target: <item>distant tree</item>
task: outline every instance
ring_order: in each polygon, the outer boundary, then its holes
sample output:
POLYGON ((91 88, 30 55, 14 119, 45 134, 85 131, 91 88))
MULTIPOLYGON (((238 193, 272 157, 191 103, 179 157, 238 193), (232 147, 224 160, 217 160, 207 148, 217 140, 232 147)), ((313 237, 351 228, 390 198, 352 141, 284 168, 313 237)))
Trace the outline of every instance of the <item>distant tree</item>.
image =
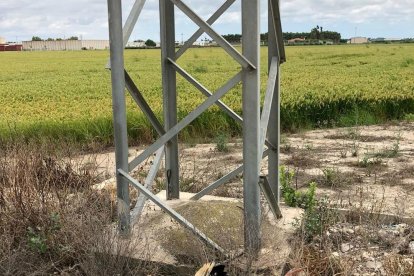
POLYGON ((47 41, 54 41, 54 39, 52 38, 47 38, 47 41))
POLYGON ((339 43, 341 39, 341 34, 337 32, 331 31, 325 31, 321 34, 323 34, 323 39, 329 39, 335 42, 335 43, 339 43))
POLYGON ((320 35, 319 26, 317 25, 316 27, 311 30, 310 35, 309 34, 310 39, 320 39, 320 35))
POLYGON ((147 39, 145 42, 145 45, 149 47, 155 47, 156 45, 156 43, 152 40, 151 39, 147 39))
POLYGON ((230 43, 240 43, 242 38, 241 34, 226 34, 228 35, 223 35, 223 39, 224 38, 230 43))
POLYGON ((56 41, 62 41, 62 38, 56 38, 56 41))
POLYGON ((261 34, 260 35, 260 40, 263 41, 267 42, 268 40, 268 33, 263 33, 261 34))
POLYGON ((42 41, 42 39, 41 38, 37 36, 33 36, 32 39, 32 41, 42 41))
POLYGON ((67 39, 69 40, 78 40, 78 37, 76 36, 72 36, 67 39))

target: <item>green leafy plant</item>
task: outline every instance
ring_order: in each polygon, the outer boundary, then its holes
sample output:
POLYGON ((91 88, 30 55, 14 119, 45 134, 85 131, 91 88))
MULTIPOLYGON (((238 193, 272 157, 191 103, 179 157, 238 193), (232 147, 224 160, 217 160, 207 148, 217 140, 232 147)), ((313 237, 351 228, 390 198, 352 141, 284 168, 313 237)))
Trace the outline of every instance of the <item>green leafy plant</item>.
POLYGON ((228 142, 228 136, 226 134, 222 133, 218 135, 215 140, 216 145, 216 149, 220 152, 227 152, 229 151, 228 142))
POLYGON ((293 186, 294 172, 289 170, 282 166, 280 169, 280 176, 282 197, 283 197, 285 202, 288 206, 295 207, 300 207, 306 209, 312 208, 315 204, 316 182, 311 182, 307 191, 303 192, 296 190, 293 186))
POLYGON ((41 231, 34 231, 36 230, 31 227, 28 227, 28 244, 31 249, 38 252, 42 254, 46 253, 46 252, 48 248, 46 242, 46 238, 39 232, 41 231))

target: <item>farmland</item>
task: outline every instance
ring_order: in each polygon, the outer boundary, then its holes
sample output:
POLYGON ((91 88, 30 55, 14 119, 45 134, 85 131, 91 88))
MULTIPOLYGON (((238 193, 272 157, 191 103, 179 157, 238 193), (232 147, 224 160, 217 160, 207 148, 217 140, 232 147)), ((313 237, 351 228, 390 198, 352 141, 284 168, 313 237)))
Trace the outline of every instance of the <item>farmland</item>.
MULTIPOLYGON (((408 113, 414 113, 414 44, 366 45, 287 47, 287 63, 282 65, 282 125, 284 129, 342 126, 377 123, 391 119, 401 119, 408 113)), ((109 55, 107 51, 87 51, 69 52, 10 52, 0 54, 0 137, 7 139, 13 137, 35 138, 39 137, 62 138, 80 142, 96 140, 108 145, 112 138, 110 75, 104 67, 109 55)), ((221 86, 225 80, 236 73, 239 67, 219 48, 191 49, 178 63, 212 91, 221 86)), ((161 118, 162 98, 159 49, 149 50, 129 50, 125 52, 127 69, 157 115, 161 118)), ((213 136, 221 132, 228 132, 235 136, 240 133, 240 128, 216 107, 212 107, 181 134, 183 138, 213 136)), ((156 135, 130 97, 127 97, 129 133, 134 143, 148 142, 156 135)), ((178 90, 179 118, 183 117, 206 98, 183 79, 178 77, 178 90)), ((238 112, 241 112, 241 85, 224 96, 223 101, 238 112)), ((265 89, 267 70, 263 65, 262 78, 262 93, 265 89)), ((262 46, 262 64, 267 63, 267 49, 262 46)))

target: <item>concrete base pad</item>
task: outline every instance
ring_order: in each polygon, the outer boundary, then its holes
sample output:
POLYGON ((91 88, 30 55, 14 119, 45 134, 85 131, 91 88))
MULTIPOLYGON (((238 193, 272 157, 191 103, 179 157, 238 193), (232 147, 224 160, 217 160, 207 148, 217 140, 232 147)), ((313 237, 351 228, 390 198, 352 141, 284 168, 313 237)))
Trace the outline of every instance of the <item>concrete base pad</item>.
MULTIPOLYGON (((136 253, 133 249, 127 254, 132 258, 142 258, 143 251, 149 251, 145 255, 148 260, 173 265, 188 265, 207 262, 208 250, 201 242, 181 226, 174 221, 157 206, 148 200, 145 206, 140 220, 133 226, 130 237, 121 241, 126 244, 136 243, 136 253)), ((209 237, 225 249, 231 256, 243 251, 243 203, 240 199, 212 196, 206 196, 197 201, 189 200, 195 194, 180 192, 180 199, 165 201, 167 192, 161 191, 157 196, 188 220, 209 237)), ((251 259, 244 256, 239 257, 231 262, 241 266, 250 265, 260 270, 272 268, 278 270, 283 266, 291 250, 288 243, 289 237, 295 232, 294 223, 301 217, 302 209, 280 206, 283 216, 280 220, 275 219, 265 202, 262 209, 263 220, 262 225, 262 248, 259 254, 259 258, 251 264, 251 259)))

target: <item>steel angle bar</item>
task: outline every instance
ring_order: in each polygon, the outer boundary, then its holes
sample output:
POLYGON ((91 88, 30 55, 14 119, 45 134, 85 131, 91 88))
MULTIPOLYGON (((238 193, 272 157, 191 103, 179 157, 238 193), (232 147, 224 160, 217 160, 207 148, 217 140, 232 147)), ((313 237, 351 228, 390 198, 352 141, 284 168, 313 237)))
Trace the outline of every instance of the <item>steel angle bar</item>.
MULTIPOLYGON (((242 93, 243 121, 243 156, 244 162, 243 181, 244 225, 244 242, 245 250, 250 254, 257 255, 260 247, 260 227, 261 221, 260 198, 260 189, 258 186, 260 171, 260 164, 262 153, 260 144, 260 70, 251 70, 243 69, 243 89, 242 93)), ((249 39, 242 39, 242 51, 243 55, 260 68, 260 0, 241 0, 242 12, 242 36, 249 39)))
MULTIPOLYGON (((169 58, 168 60, 173 66, 178 73, 195 87, 206 96, 209 97, 213 94, 199 82, 195 79, 175 62, 171 59, 169 58)), ((243 120, 240 115, 239 115, 229 107, 220 100, 216 102, 216 104, 231 117, 238 122, 241 123, 243 120)))
POLYGON ((197 194, 190 198, 192 200, 197 200, 208 194, 212 191, 216 189, 229 181, 234 178, 238 175, 243 172, 243 166, 244 165, 240 166, 234 170, 216 181, 205 188, 201 191, 197 193, 197 194))
MULTIPOLYGON (((208 97, 212 95, 212 93, 199 82, 195 79, 187 72, 175 62, 172 59, 168 58, 168 60, 173 66, 178 73, 189 82, 205 95, 208 97)), ((243 118, 229 107, 221 101, 220 100, 216 102, 217 106, 218 106, 237 122, 241 123, 243 122, 243 118)), ((275 148, 266 138, 265 141, 266 145, 270 148, 275 149, 275 148)))
MULTIPOLYGON (((167 0, 159 0, 160 30, 161 59, 162 71, 163 108, 164 127, 167 132, 178 122, 177 113, 177 96, 176 73, 172 66, 168 63, 167 58, 175 58, 175 8, 173 3, 167 0)), ((165 144, 165 170, 167 177, 167 184, 166 188, 167 194, 167 200, 178 199, 180 194, 179 187, 179 162, 178 137, 174 136, 165 144)))
POLYGON ((260 151, 263 151, 264 144, 266 139, 267 130, 269 121, 272 104, 277 78, 279 67, 279 63, 277 57, 273 57, 271 63, 267 84, 266 92, 262 111, 260 125, 260 151))
MULTIPOLYGON (((192 197, 189 199, 194 200, 198 200, 212 191, 216 189, 229 181, 234 178, 238 175, 243 172, 244 166, 242 165, 237 168, 231 172, 219 179, 202 190, 192 197)), ((267 157, 270 150, 268 149, 263 152, 262 158, 263 158, 267 157)))
POLYGON ((219 34, 206 22, 193 11, 185 4, 180 0, 169 0, 173 3, 185 14, 195 23, 202 29, 212 38, 232 57, 240 64, 241 64, 243 68, 249 68, 256 69, 256 66, 247 59, 241 54, 227 41, 219 34))
POLYGON ((124 171, 120 169, 118 173, 131 183, 135 187, 149 199, 152 201, 170 216, 180 224, 187 229, 197 236, 205 243, 215 249, 219 252, 225 255, 225 251, 220 246, 210 239, 203 233, 183 217, 178 213, 170 207, 162 202, 159 198, 152 193, 145 187, 136 180, 132 178, 129 174, 124 171))
POLYGON ((274 195, 267 179, 267 177, 260 177, 259 185, 266 199, 275 218, 279 219, 283 217, 283 216, 277 201, 275 195, 274 195))
MULTIPOLYGON (((176 53, 176 59, 177 59, 182 56, 185 52, 185 51, 189 49, 193 44, 203 33, 204 32, 202 28, 199 28, 180 48, 176 53)), ((235 0, 227 0, 210 18, 205 22, 211 25, 235 2, 235 0)))
MULTIPOLYGON (((122 39, 122 10, 121 1, 117 1, 107 0, 108 10, 109 39, 110 43, 110 59, 113 66, 111 72, 112 94, 113 121, 114 127, 115 160, 116 169, 126 170, 128 167, 128 148, 127 125, 125 91, 124 63, 122 39)), ((117 210, 119 223, 118 226, 121 234, 128 234, 130 227, 130 217, 129 206, 130 202, 129 195, 128 182, 117 174, 116 176, 117 192, 117 210)))
POLYGON ((131 161, 129 164, 129 171, 133 170, 137 166, 141 163, 153 153, 166 143, 200 115, 223 96, 238 83, 241 81, 242 76, 242 72, 239 72, 224 85, 219 89, 213 95, 208 98, 200 105, 177 124, 171 128, 162 136, 150 146, 142 153, 131 161))
MULTIPOLYGON (((274 150, 269 153, 268 162, 268 168, 278 168, 280 163, 280 112, 280 78, 281 72, 280 67, 277 75, 275 89, 271 107, 270 110, 270 118, 272 118, 272 124, 268 125, 266 145, 274 150)), ((278 46, 282 40, 281 36, 277 37, 273 10, 272 6, 277 5, 279 1, 269 0, 268 17, 268 28, 269 32, 268 43, 268 65, 269 73, 272 63, 272 59, 277 54, 278 60, 283 61, 283 58, 279 56, 278 46), (272 4, 274 2, 277 4, 272 4)), ((268 170, 267 180, 278 202, 280 201, 280 188, 279 169, 268 170)))
POLYGON ((271 30, 269 27, 269 32, 274 32, 274 35, 276 39, 277 45, 278 56, 281 64, 285 62, 286 58, 284 44, 282 32, 281 20, 280 15, 279 0, 269 0, 268 5, 269 3, 269 8, 268 6, 270 18, 268 20, 273 23, 271 30))
POLYGON ((146 1, 147 0, 136 0, 127 19, 123 28, 123 37, 124 47, 126 46, 136 23, 143 8, 146 1))
POLYGON ((149 120, 159 135, 161 135, 165 134, 165 132, 164 128, 152 110, 139 90, 126 70, 125 71, 125 81, 126 87, 129 92, 131 96, 139 107, 149 120))
MULTIPOLYGON (((136 23, 142 10, 146 0, 136 0, 126 21, 123 30, 123 46, 125 47, 136 23)), ((110 59, 107 63, 106 68, 110 70, 111 66, 110 59)))
MULTIPOLYGON (((152 165, 147 176, 145 180, 145 187, 149 190, 151 190, 153 182, 156 176, 163 159, 164 155, 164 146, 163 145, 157 152, 152 165)), ((147 198, 143 193, 141 193, 138 198, 135 206, 131 212, 131 222, 133 223, 139 220, 140 216, 141 216, 144 205, 147 198)))

